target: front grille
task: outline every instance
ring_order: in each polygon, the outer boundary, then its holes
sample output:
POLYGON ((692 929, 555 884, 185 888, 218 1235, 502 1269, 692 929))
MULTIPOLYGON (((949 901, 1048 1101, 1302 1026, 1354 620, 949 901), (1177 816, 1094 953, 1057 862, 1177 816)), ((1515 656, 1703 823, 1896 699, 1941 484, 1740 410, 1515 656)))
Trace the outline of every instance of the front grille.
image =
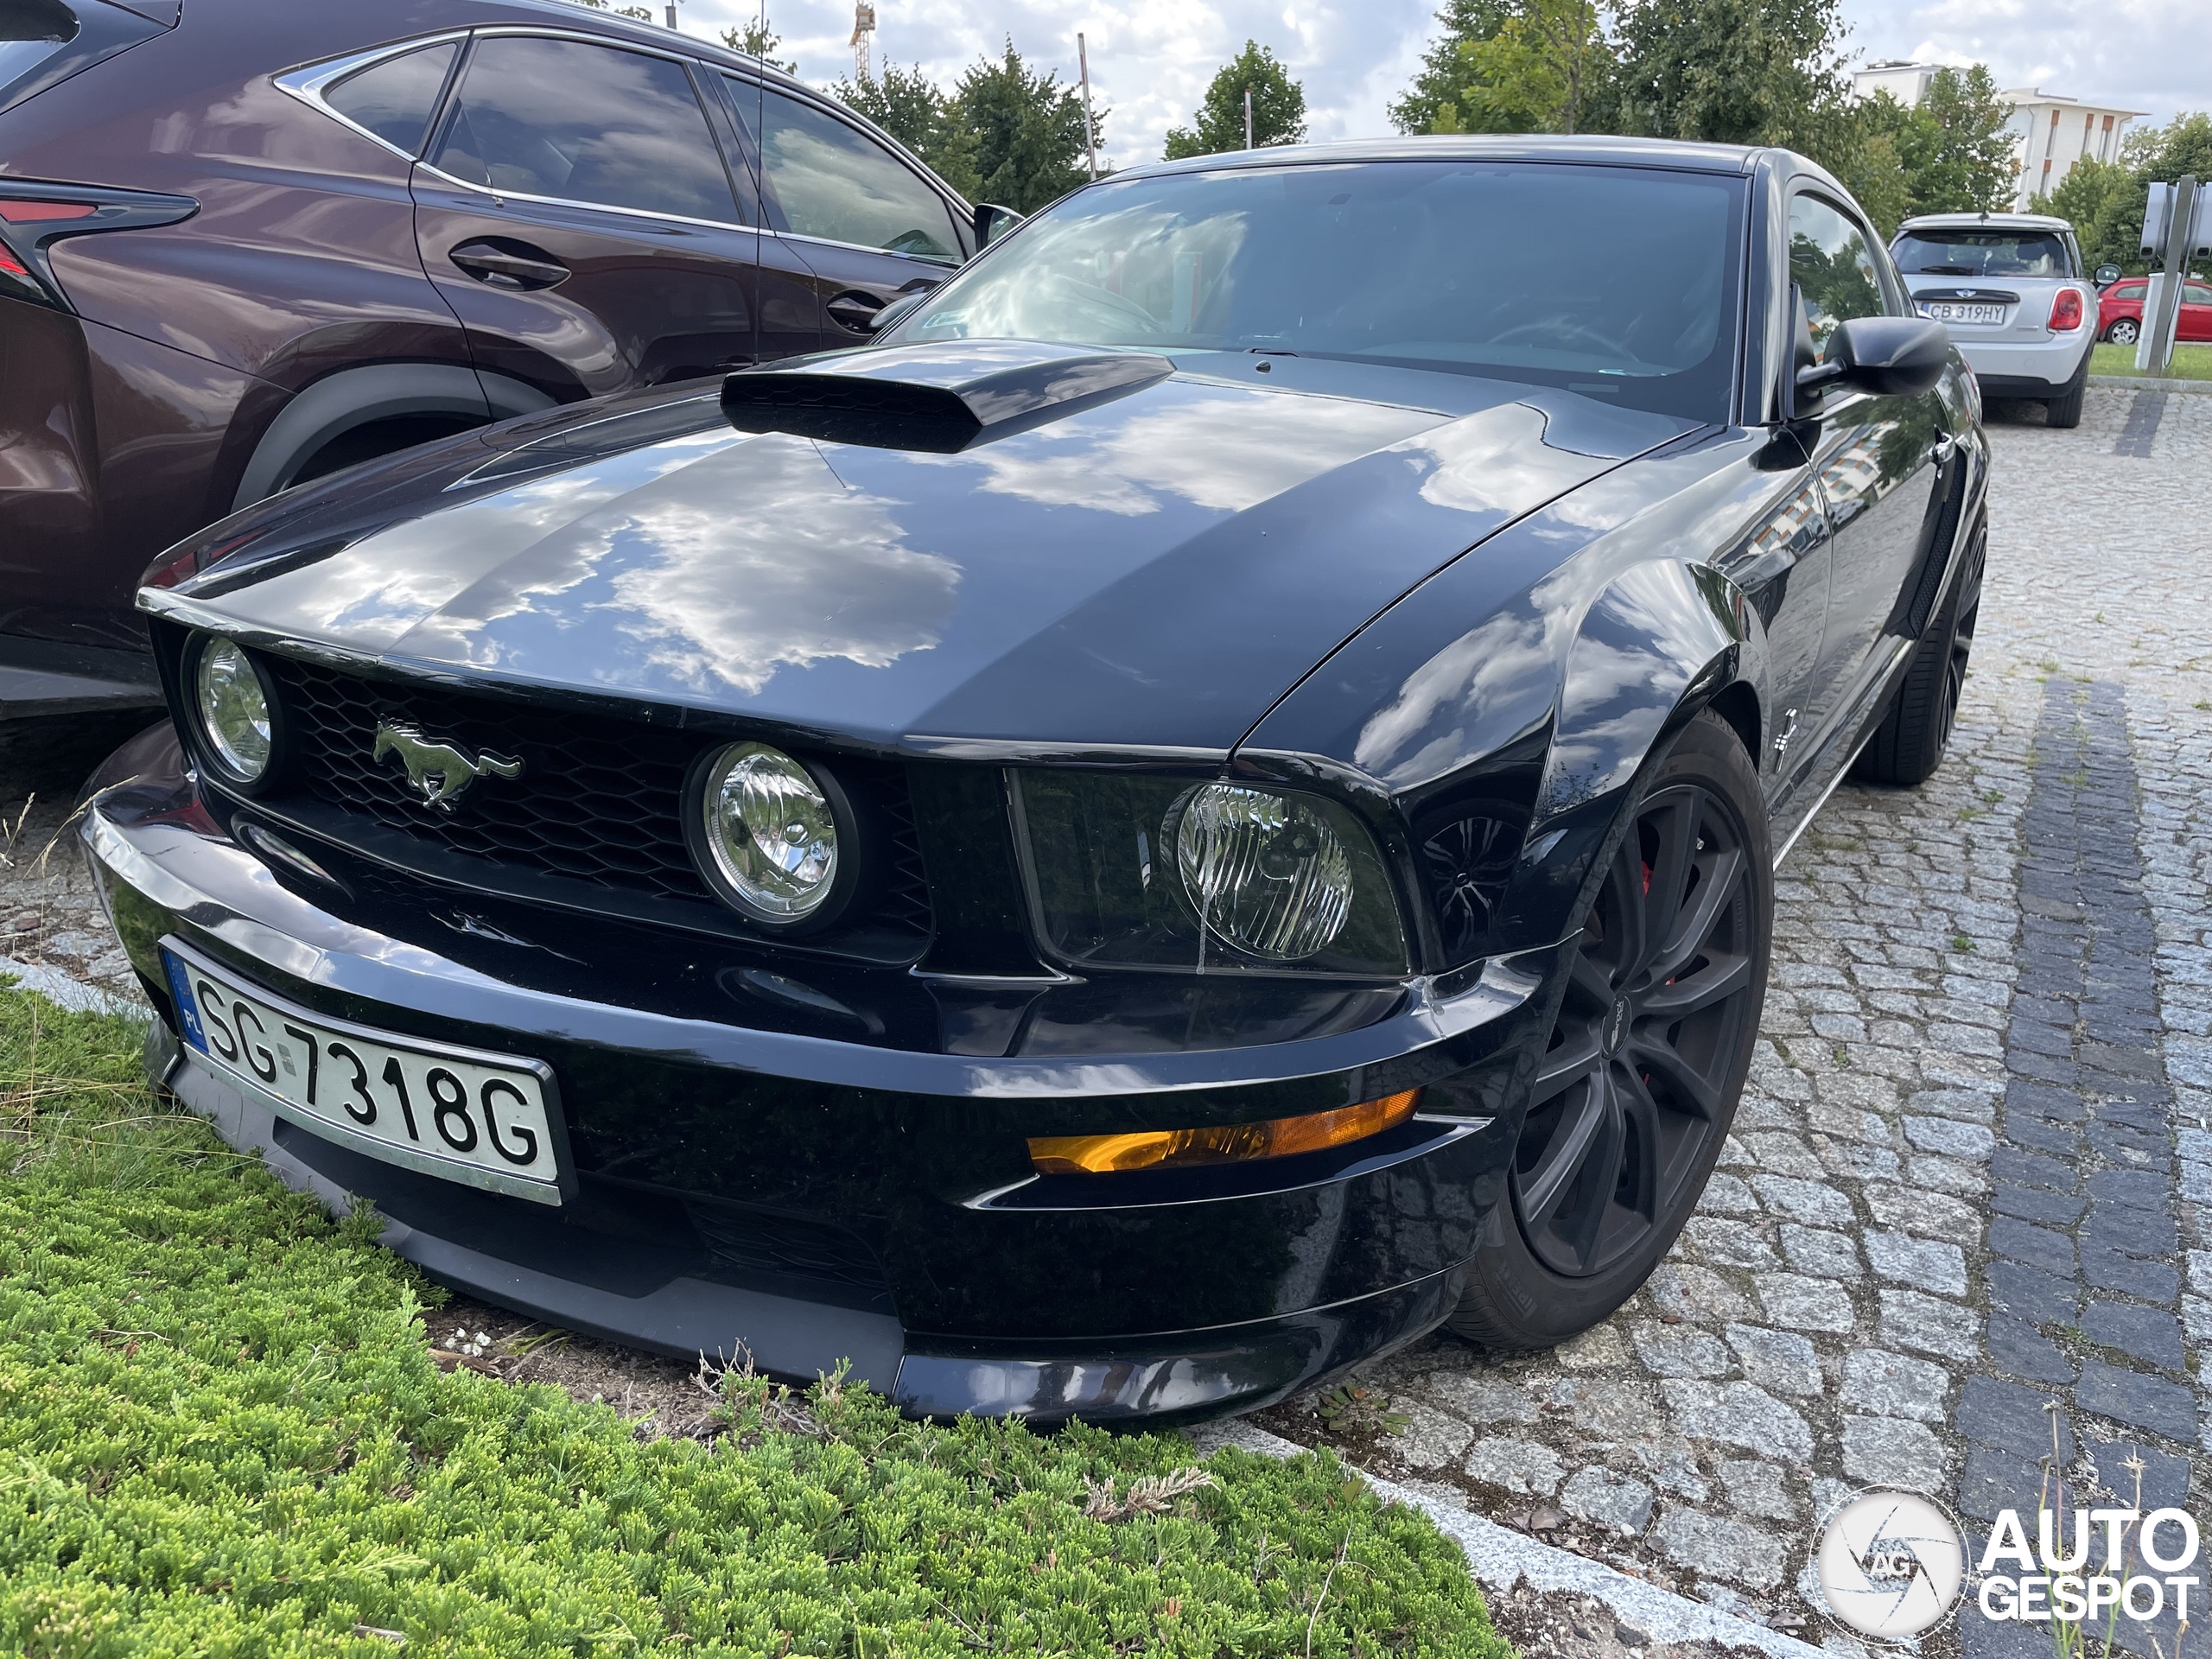
MULTIPOLYGON (((538 871, 607 888, 721 906, 693 868, 681 830, 684 780, 694 759, 715 740, 609 718, 353 676, 283 656, 264 655, 288 724, 291 776, 308 795, 425 842, 517 869, 538 871), (409 787, 396 760, 372 760, 377 724, 385 717, 406 722, 480 755, 487 751, 524 762, 519 776, 481 779, 446 812, 429 806, 409 787)), ((839 772, 861 771, 892 841, 891 870, 865 921, 927 936, 932 920, 917 838, 899 768, 840 761, 839 772)))

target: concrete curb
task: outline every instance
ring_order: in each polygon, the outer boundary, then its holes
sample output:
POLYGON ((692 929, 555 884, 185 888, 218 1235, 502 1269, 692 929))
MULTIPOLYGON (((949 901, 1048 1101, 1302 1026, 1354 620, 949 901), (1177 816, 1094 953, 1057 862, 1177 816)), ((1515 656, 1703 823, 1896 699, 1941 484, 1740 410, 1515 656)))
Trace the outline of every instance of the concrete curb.
MULTIPOLYGON (((1820 1648, 1702 1602, 1667 1591, 1575 1553, 1558 1548, 1362 1471, 1361 1474, 1381 1499, 1419 1510, 1463 1548, 1472 1574, 1487 1592, 1504 1593, 1523 1580, 1538 1592, 1566 1592, 1592 1597, 1611 1608, 1621 1623, 1643 1630, 1655 1646, 1700 1641, 1727 1648, 1750 1648, 1776 1659, 1834 1659, 1820 1648)), ((1287 1459, 1307 1449, 1245 1422, 1233 1421, 1192 1430, 1192 1439, 1203 1454, 1230 1445, 1262 1456, 1287 1459)))
POLYGON ((2093 386, 2117 389, 2147 390, 2197 395, 2212 396, 2212 380, 2093 374, 2088 376, 2088 384, 2093 386))
POLYGON ((149 1012, 143 1002, 111 994, 50 967, 0 957, 0 978, 13 978, 16 988, 35 992, 69 1011, 144 1015, 149 1012))

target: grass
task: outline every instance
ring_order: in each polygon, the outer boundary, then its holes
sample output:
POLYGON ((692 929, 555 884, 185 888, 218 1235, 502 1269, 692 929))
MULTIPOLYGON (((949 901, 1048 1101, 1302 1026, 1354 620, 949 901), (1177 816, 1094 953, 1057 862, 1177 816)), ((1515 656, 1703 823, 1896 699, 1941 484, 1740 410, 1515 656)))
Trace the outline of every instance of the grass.
POLYGON ((1385 1507, 1329 1453, 1280 1463, 1225 1449, 1198 1466, 1179 1435, 1117 1435, 1077 1426, 1046 1437, 1007 1423, 911 1424, 865 1390, 830 1379, 797 1396, 741 1371, 723 1372, 712 1439, 648 1439, 612 1408, 435 1364, 423 1337, 427 1287, 373 1240, 373 1217, 334 1221, 137 1081, 135 1031, 122 1020, 68 1014, 0 983, 0 1651, 62 1659, 145 1655, 1447 1655, 1508 1659, 1456 1547, 1412 1511, 1385 1507))
MULTIPOLYGON (((2212 379, 2212 345, 2177 344, 2170 366, 2158 378, 2212 379)), ((2094 346, 2090 372, 2105 375, 2134 376, 2136 346, 2100 343, 2094 346)))

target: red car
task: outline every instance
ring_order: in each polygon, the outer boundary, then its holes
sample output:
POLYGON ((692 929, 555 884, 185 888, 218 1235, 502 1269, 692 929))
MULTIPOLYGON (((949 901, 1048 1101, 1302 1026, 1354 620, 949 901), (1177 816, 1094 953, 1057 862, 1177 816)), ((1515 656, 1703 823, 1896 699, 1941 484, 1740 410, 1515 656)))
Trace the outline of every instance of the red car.
MULTIPOLYGON (((2125 278, 2105 289, 2100 297, 2098 328, 2101 340, 2131 346, 2139 339, 2148 290, 2147 278, 2125 278)), ((2191 279, 2185 283, 2176 339, 2182 342, 2212 342, 2212 284, 2191 279)))

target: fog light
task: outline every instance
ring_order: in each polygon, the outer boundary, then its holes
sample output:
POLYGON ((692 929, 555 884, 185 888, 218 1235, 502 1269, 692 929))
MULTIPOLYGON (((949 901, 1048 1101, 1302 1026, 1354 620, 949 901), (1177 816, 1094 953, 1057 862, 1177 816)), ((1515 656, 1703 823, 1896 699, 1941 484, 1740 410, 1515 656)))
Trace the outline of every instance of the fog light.
POLYGON ((1330 1148, 1370 1136, 1406 1122, 1414 1112, 1421 1091, 1414 1090, 1322 1113, 1203 1128, 1029 1138, 1028 1147, 1035 1168, 1046 1174, 1094 1173, 1276 1158, 1330 1148))
POLYGON ((812 773, 792 757, 766 745, 740 742, 722 750, 709 764, 699 803, 705 851, 724 891, 758 919, 773 923, 792 923, 814 915, 831 896, 839 865, 839 837, 832 803, 812 773))
POLYGON ((210 639, 200 652, 194 677, 196 709, 201 731, 222 770, 239 783, 256 783, 268 769, 272 749, 270 699, 256 666, 241 647, 228 639, 210 639))

